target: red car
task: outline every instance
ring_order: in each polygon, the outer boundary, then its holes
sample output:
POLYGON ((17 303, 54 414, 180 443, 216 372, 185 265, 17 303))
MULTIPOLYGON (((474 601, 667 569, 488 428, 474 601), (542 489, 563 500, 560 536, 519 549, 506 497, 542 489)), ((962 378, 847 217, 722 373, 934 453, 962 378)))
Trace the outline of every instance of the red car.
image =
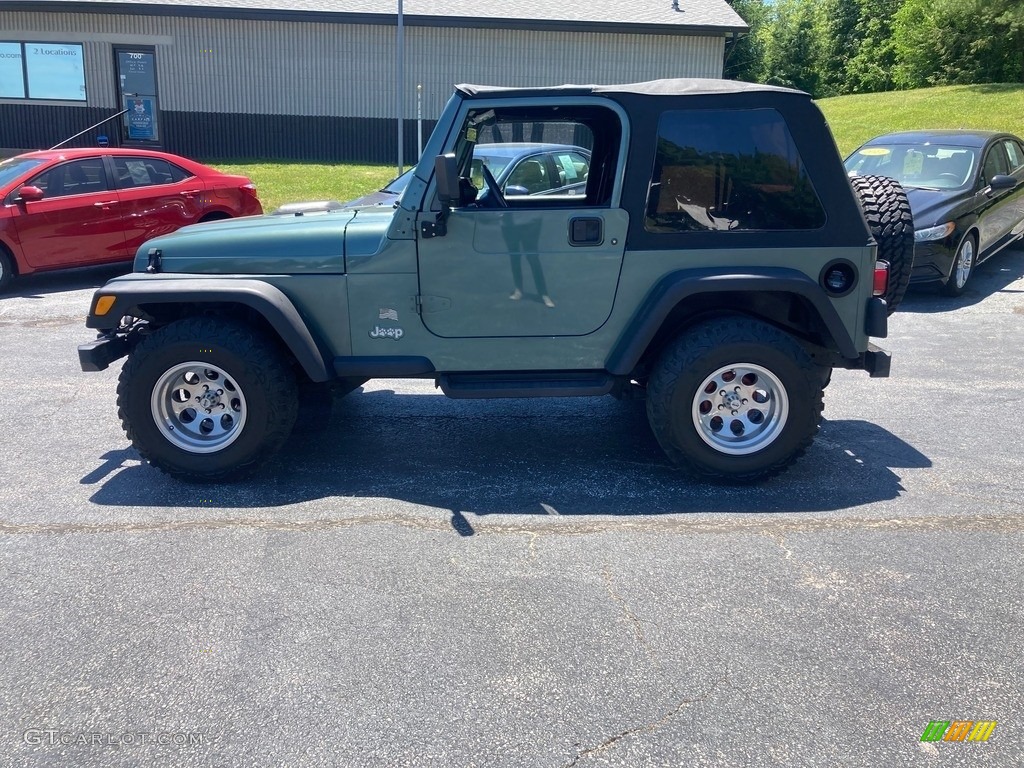
POLYGON ((166 153, 143 150, 92 148, 30 152, 0 162, 0 291, 16 276, 39 271, 131 260, 142 242, 192 223, 263 213, 254 185, 244 176, 228 175, 187 159, 166 153))

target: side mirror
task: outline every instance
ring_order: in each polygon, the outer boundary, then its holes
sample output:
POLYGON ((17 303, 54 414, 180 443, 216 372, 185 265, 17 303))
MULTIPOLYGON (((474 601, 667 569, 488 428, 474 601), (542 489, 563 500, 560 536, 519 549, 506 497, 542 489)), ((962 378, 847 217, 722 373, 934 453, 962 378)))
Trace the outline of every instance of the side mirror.
POLYGON ((42 200, 45 196, 44 190, 34 186, 25 186, 19 189, 16 199, 21 202, 29 202, 42 200))
POLYGON ((434 161, 435 175, 439 200, 444 208, 448 208, 453 204, 457 204, 460 198, 459 177, 457 162, 453 152, 448 154, 436 156, 434 161))
POLYGON ((1011 189, 1017 186, 1017 181, 1010 175, 999 174, 993 177, 990 182, 990 187, 993 191, 997 191, 1011 189))
POLYGON ((529 191, 526 187, 517 185, 509 185, 504 189, 503 193, 505 197, 516 196, 524 196, 529 195, 529 191))

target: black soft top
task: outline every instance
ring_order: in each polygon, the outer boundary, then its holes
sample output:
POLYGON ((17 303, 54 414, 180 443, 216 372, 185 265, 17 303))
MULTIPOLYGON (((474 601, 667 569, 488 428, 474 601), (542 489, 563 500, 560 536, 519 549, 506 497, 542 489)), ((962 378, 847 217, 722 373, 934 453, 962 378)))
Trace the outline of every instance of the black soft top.
POLYGON ((705 96, 723 94, 759 94, 767 92, 794 94, 810 97, 804 92, 787 88, 732 80, 689 78, 678 78, 617 85, 579 85, 571 84, 547 87, 507 87, 465 84, 458 84, 455 89, 467 98, 524 97, 550 95, 578 96, 620 94, 651 96, 705 96))
POLYGON ((622 106, 630 120, 629 159, 623 181, 623 204, 630 213, 629 247, 636 250, 688 249, 732 247, 768 248, 865 246, 871 237, 824 116, 807 93, 793 89, 729 80, 688 78, 659 80, 621 85, 573 85, 514 88, 462 84, 456 87, 458 96, 467 101, 509 99, 539 100, 593 96, 605 98, 622 106), (827 215, 825 226, 812 230, 746 231, 730 233, 726 241, 720 232, 651 233, 644 229, 644 206, 647 199, 658 145, 658 126, 665 112, 676 110, 769 110, 782 114, 799 151, 801 160, 827 215))

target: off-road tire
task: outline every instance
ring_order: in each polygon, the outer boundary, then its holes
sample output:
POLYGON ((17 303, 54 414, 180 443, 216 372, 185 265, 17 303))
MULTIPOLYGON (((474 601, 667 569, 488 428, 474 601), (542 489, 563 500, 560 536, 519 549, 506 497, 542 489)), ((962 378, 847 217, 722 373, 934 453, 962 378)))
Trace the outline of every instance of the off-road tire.
MULTIPOLYGON (((797 460, 811 444, 819 428, 823 406, 821 370, 794 338, 772 326, 747 317, 728 317, 705 322, 689 329, 666 348, 655 365, 648 385, 647 414, 654 435, 671 461, 695 476, 731 483, 751 483, 776 475, 797 460), (718 394, 706 395, 708 382, 715 379, 714 374, 733 367, 742 370, 763 372, 763 380, 775 379, 774 385, 767 386, 768 393, 781 388, 762 409, 786 405, 774 426, 775 434, 763 446, 738 455, 711 444, 708 429, 698 426, 705 399, 718 394)), ((737 420, 726 413, 726 419, 737 420)))
POLYGON ((896 180, 882 176, 867 175, 850 177, 851 182, 871 232, 878 245, 878 259, 889 263, 889 280, 885 298, 890 316, 902 301, 908 287, 913 266, 914 232, 912 212, 904 189, 896 180))
POLYGON ((182 479, 206 482, 236 478, 250 473, 283 446, 291 431, 297 414, 297 388, 294 374, 278 346, 260 332, 241 322, 221 318, 195 317, 177 321, 152 333, 133 349, 121 371, 117 390, 119 415, 126 435, 145 460, 167 474, 182 479), (159 403, 164 399, 154 394, 170 372, 193 362, 205 364, 223 373, 243 395, 244 418, 233 441, 212 452, 197 452, 172 443, 162 430, 174 428, 157 425, 159 403))

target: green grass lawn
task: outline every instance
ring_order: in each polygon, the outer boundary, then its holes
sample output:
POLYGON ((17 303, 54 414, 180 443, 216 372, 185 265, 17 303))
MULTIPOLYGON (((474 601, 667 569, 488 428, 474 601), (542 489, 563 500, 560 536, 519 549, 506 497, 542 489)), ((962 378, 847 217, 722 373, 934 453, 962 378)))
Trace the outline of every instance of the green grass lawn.
POLYGON ((952 86, 906 91, 834 97, 817 101, 828 120, 840 150, 844 157, 865 141, 878 135, 899 130, 928 129, 981 129, 1005 131, 1024 138, 1024 84, 995 84, 991 85, 952 86))
POLYGON ((328 200, 347 201, 379 189, 396 176, 397 170, 395 166, 375 166, 340 164, 326 164, 275 162, 225 162, 212 161, 205 163, 227 173, 247 175, 256 186, 264 210, 269 213, 284 203, 305 201, 328 200))
MULTIPOLYGON (((968 128, 1002 130, 1024 137, 1024 84, 998 84, 990 85, 954 86, 906 91, 836 97, 817 101, 830 125, 840 150, 844 157, 865 141, 880 134, 900 130, 936 128, 968 128)), ((256 185, 265 210, 270 212, 284 203, 317 200, 346 201, 380 188, 397 174, 394 165, 381 166, 271 162, 224 163, 212 161, 210 165, 226 172, 248 175, 256 185)))

